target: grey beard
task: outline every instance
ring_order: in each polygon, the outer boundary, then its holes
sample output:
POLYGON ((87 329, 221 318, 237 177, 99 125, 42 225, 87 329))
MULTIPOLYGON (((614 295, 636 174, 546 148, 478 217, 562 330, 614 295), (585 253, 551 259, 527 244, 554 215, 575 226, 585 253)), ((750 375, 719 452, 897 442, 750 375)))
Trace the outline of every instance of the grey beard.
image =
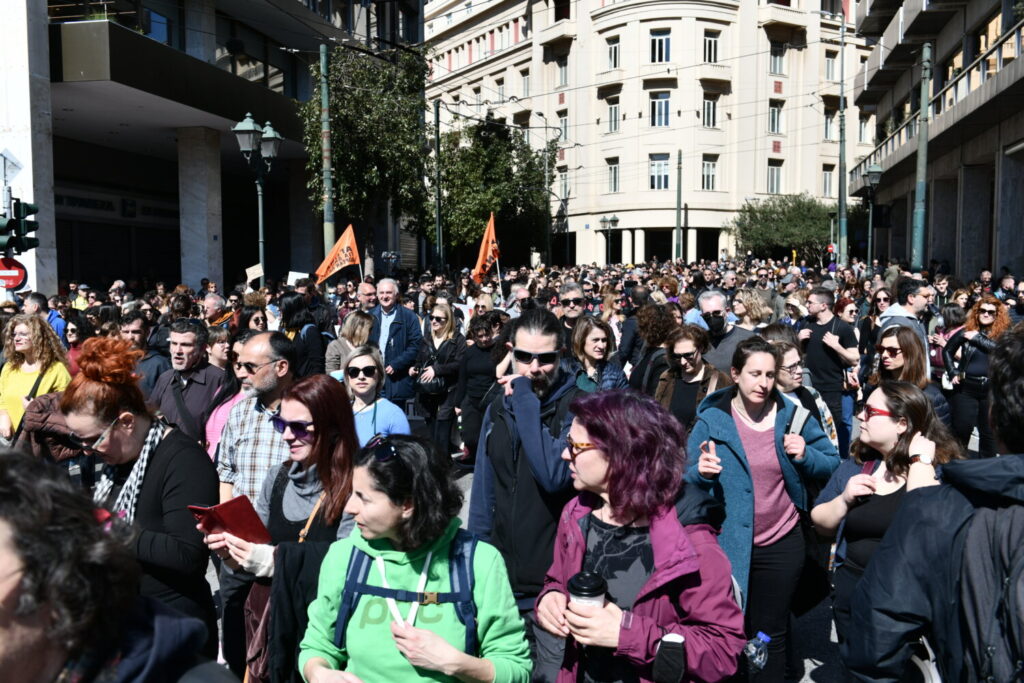
POLYGON ((559 370, 557 369, 553 375, 544 375, 535 378, 531 378, 531 386, 534 393, 542 400, 549 394, 559 374, 559 370))

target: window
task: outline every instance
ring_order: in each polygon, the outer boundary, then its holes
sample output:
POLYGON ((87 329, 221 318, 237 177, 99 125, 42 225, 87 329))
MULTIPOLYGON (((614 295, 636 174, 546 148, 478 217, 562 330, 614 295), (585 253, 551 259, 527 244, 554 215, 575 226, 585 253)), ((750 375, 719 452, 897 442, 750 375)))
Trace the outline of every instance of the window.
POLYGON ((768 162, 767 187, 768 194, 780 194, 782 190, 782 172, 783 160, 770 159, 768 162))
POLYGON ((571 18, 571 4, 570 0, 555 0, 554 7, 554 21, 566 20, 571 18))
POLYGON ((670 92, 655 92, 650 94, 650 125, 653 127, 666 127, 670 125, 670 92))
POLYGON ((473 4, 471 0, 470 2, 466 2, 464 6, 466 15, 468 16, 472 14, 473 10, 473 4))
POLYGON ((822 168, 822 179, 821 196, 826 197, 832 197, 833 179, 835 169, 834 165, 824 165, 822 168))
POLYGON ((653 154, 649 155, 649 185, 651 190, 665 190, 669 189, 669 154, 653 154))
POLYGON ((670 48, 670 29, 650 30, 650 46, 651 50, 650 63, 665 63, 671 61, 670 48))
POLYGON ((860 116, 858 123, 858 143, 865 143, 869 142, 868 138, 869 122, 867 117, 860 116))
POLYGON ((607 46, 607 53, 608 69, 618 69, 620 66, 620 40, 618 36, 611 37, 606 40, 607 46))
POLYGON ((568 116, 567 111, 560 111, 558 114, 559 141, 564 142, 568 140, 568 116))
POLYGON ((620 191, 620 167, 618 157, 611 158, 607 158, 606 162, 608 174, 608 192, 612 193, 616 193, 620 191))
POLYGON ((717 105, 718 95, 715 94, 705 93, 703 99, 703 115, 702 122, 704 128, 717 128, 717 105))
POLYGON ((782 114, 784 102, 780 100, 770 100, 769 105, 769 123, 768 127, 769 133, 776 134, 782 134, 783 128, 782 114))
POLYGON ((824 115, 824 140, 831 141, 835 139, 835 124, 836 110, 832 109, 826 109, 824 115))
POLYGON ((504 79, 496 79, 496 90, 499 103, 503 103, 505 100, 505 88, 504 79))
POLYGON ((520 72, 520 88, 522 97, 530 97, 530 70, 524 70, 520 72))
POLYGON ((772 42, 770 50, 769 72, 774 75, 785 75, 785 59, 786 47, 784 43, 772 42))
POLYGON ((557 83, 559 87, 565 87, 568 83, 567 56, 562 56, 556 59, 557 79, 557 83))
POLYGON ((473 105, 477 112, 478 112, 482 109, 483 103, 481 94, 481 90, 478 86, 478 88, 474 88, 472 92, 473 96, 473 105))
POLYGON ((615 133, 619 131, 620 110, 619 99, 618 97, 607 97, 608 117, 608 122, 607 133, 615 133))
POLYGON ((701 189, 707 191, 712 191, 716 190, 716 183, 718 155, 705 154, 702 158, 702 180, 701 189))
POLYGON ((570 190, 568 172, 566 168, 558 168, 558 176, 559 198, 564 200, 568 198, 570 190))
POLYGON ((826 80, 832 82, 837 80, 837 68, 836 70, 838 52, 832 51, 826 51, 825 56, 825 76, 826 80))
POLYGON ((704 63, 713 64, 718 62, 718 51, 720 31, 710 30, 705 30, 703 47, 704 51, 704 63))

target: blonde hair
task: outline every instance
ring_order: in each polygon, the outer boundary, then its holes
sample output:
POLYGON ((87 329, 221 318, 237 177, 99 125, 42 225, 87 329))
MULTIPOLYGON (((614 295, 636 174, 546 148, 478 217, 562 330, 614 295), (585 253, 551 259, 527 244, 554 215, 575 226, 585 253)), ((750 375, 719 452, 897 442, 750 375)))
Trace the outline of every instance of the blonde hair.
POLYGON ((19 325, 26 325, 29 329, 31 347, 42 371, 57 361, 67 366, 68 360, 66 352, 60 340, 50 325, 39 316, 27 314, 18 314, 11 318, 4 332, 4 348, 8 363, 16 369, 26 362, 25 354, 14 349, 14 330, 19 325))
POLYGON ((734 295, 733 302, 739 301, 746 309, 746 314, 752 323, 756 325, 770 318, 772 313, 770 309, 766 306, 761 296, 752 290, 746 289, 739 289, 734 295))
POLYGON ((446 322, 442 325, 440 338, 446 340, 450 339, 454 336, 455 328, 455 322, 452 308, 448 304, 440 303, 435 303, 433 307, 430 311, 430 315, 433 315, 434 311, 441 311, 446 317, 446 322))
POLYGON ((365 312, 357 310, 353 310, 346 315, 341 327, 340 336, 354 346, 361 346, 367 343, 373 324, 373 316, 365 312))
POLYGON ((346 378, 344 383, 350 399, 355 399, 355 396, 347 380, 347 370, 350 363, 355 359, 366 356, 370 357, 376 367, 376 383, 374 388, 375 394, 374 396, 375 400, 380 398, 383 388, 385 374, 383 357, 377 347, 369 345, 361 345, 352 350, 346 357, 343 362, 341 368, 346 378))

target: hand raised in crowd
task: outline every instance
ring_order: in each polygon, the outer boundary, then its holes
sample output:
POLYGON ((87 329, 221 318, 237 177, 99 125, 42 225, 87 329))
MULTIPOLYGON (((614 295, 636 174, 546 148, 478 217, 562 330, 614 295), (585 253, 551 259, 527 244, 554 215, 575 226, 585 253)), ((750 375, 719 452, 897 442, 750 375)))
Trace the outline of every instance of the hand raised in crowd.
POLYGON ((700 454, 698 462, 698 473, 706 479, 712 479, 717 477, 722 470, 721 461, 716 454, 716 447, 713 441, 703 441, 700 446, 700 454))
POLYGON ((798 434, 785 434, 783 441, 784 451, 792 458, 797 461, 801 461, 804 456, 806 448, 806 443, 803 437, 798 434))
POLYGON ((876 489, 876 484, 874 478, 869 474, 858 474, 850 478, 842 494, 843 502, 849 507, 853 507, 856 503, 859 497, 873 495, 876 489))
POLYGON ((537 605, 536 614, 537 620, 541 627, 553 635, 564 638, 570 634, 565 616, 568 600, 566 595, 557 591, 551 591, 544 596, 537 605))
POLYGON ((622 615, 622 609, 610 601, 601 607, 570 602, 564 614, 571 634, 577 642, 584 645, 614 648, 618 647, 622 615))

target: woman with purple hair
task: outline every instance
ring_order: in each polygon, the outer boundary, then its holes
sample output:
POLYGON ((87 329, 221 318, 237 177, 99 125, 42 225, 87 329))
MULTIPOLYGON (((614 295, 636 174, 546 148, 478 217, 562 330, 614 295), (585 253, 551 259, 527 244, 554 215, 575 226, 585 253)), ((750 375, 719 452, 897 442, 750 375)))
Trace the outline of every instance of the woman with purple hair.
POLYGON ((736 673, 738 655, 744 645, 742 614, 732 592, 730 564, 715 538, 725 513, 720 503, 694 486, 680 485, 685 459, 683 427, 653 399, 632 392, 604 391, 578 397, 572 404, 573 421, 562 458, 568 462, 577 495, 563 510, 556 537, 553 562, 536 605, 537 620, 544 629, 567 640, 558 682, 609 680, 632 682, 653 680, 655 667, 669 667, 684 680, 718 681, 736 673), (606 587, 604 605, 583 604, 570 596, 570 584, 578 587, 578 572, 606 587))

